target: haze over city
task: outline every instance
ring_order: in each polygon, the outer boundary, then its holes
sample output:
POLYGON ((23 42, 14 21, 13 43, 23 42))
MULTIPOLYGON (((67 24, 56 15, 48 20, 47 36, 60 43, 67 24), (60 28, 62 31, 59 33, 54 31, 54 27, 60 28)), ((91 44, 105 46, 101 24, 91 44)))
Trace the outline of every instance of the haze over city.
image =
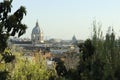
POLYGON ((44 32, 45 39, 46 38, 50 38, 67 39, 71 39, 73 35, 75 35, 77 39, 83 39, 83 40, 90 37, 91 36, 92 28, 92 24, 93 20, 97 20, 96 21, 101 23, 102 25, 102 30, 103 30, 105 34, 109 26, 113 26, 113 27, 115 30, 117 36, 119 36, 119 32, 120 28, 119 29, 120 23, 120 9, 119 11, 120 5, 120 0, 16 0, 12 2, 13 7, 12 10, 13 12, 18 9, 21 5, 25 6, 27 11, 27 15, 24 17, 23 22, 24 23, 28 26, 28 28, 26 32, 22 37, 30 38, 31 36, 31 32, 36 23, 37 19, 38 20, 40 27, 44 32))

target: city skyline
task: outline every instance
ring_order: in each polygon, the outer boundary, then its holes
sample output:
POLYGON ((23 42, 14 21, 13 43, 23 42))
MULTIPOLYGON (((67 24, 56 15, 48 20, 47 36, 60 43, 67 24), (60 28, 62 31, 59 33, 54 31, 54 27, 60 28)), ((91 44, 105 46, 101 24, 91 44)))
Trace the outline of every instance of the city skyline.
POLYGON ((28 26, 28 28, 26 32, 22 37, 26 37, 30 38, 31 36, 32 29, 34 29, 37 19, 41 29, 43 29, 45 38, 49 38, 68 39, 72 39, 73 35, 75 35, 77 39, 82 39, 84 40, 91 37, 92 28, 92 24, 93 20, 97 20, 96 21, 101 23, 102 25, 102 30, 104 31, 104 35, 105 34, 109 26, 111 26, 114 28, 117 35, 118 37, 120 28, 119 30, 120 22, 119 24, 120 18, 120 13, 119 9, 120 5, 119 6, 120 1, 118 0, 83 0, 85 1, 81 0, 36 0, 32 1, 28 0, 27 1, 23 0, 13 0, 13 4, 12 2, 13 7, 12 10, 13 12, 18 9, 21 5, 25 6, 27 11, 27 15, 24 17, 23 22, 24 23, 28 26))

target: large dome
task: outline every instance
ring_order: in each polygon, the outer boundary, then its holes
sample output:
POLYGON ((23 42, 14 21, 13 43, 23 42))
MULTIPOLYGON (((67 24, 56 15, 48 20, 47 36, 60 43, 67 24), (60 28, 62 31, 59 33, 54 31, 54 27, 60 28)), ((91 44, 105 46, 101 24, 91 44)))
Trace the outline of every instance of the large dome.
POLYGON ((38 22, 37 22, 35 27, 33 28, 32 33, 33 34, 40 34, 40 28, 38 24, 38 22))
POLYGON ((32 31, 31 38, 33 44, 36 43, 34 44, 40 43, 44 43, 44 38, 42 29, 41 31, 40 28, 38 24, 38 22, 36 22, 36 26, 34 27, 32 31))

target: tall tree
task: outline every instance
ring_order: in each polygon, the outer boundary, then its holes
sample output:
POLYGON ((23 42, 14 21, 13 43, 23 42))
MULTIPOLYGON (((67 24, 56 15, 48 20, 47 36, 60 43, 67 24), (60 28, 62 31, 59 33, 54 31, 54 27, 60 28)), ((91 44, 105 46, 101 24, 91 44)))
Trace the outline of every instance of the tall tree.
POLYGON ((0 3, 0 52, 3 52, 4 50, 7 46, 7 41, 10 35, 11 36, 15 36, 16 33, 18 33, 18 37, 20 37, 22 35, 26 32, 26 28, 27 28, 25 24, 21 24, 23 23, 21 22, 23 18, 24 15, 26 15, 26 11, 25 7, 21 6, 17 11, 12 14, 10 14, 11 12, 12 5, 11 4, 13 0, 4 0, 4 1, 0 3))
POLYGON ((5 49, 7 46, 7 41, 10 35, 11 36, 15 36, 16 33, 18 33, 18 37, 19 37, 25 33, 26 31, 27 26, 21 22, 23 18, 24 15, 26 15, 26 11, 25 7, 21 6, 17 11, 12 14, 10 14, 11 12, 12 5, 11 4, 13 0, 4 0, 4 1, 0 3, 0 53, 2 53, 5 49))
MULTIPOLYGON (((25 33, 26 31, 27 26, 24 24, 22 24, 22 20, 24 15, 26 15, 26 11, 25 7, 21 6, 18 10, 11 14, 11 10, 12 6, 11 4, 13 0, 5 0, 2 2, 0 2, 0 53, 2 56, 2 60, 1 58, 0 62, 3 61, 6 63, 8 63, 12 61, 13 59, 14 61, 15 56, 12 55, 12 53, 6 52, 5 53, 5 49, 7 46, 7 41, 10 36, 16 36, 14 35, 18 34, 18 38, 19 37, 25 33)), ((7 73, 8 75, 8 71, 4 70, 5 71, 0 71, 0 80, 5 80, 6 78, 7 73)))

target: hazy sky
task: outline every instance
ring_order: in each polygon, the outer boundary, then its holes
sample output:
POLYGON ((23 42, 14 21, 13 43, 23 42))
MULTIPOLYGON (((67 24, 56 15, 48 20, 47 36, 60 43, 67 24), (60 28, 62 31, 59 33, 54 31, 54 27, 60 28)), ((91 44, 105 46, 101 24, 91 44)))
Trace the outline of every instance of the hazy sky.
MULTIPOLYGON (((95 18, 97 21, 102 23, 102 29, 104 32, 104 33, 106 32, 108 27, 111 26, 113 26, 118 37, 120 30, 120 0, 13 0, 13 8, 12 10, 14 11, 20 7, 22 5, 26 7, 27 12, 27 16, 24 17, 23 21, 28 27, 26 34, 22 37, 31 37, 31 32, 36 23, 37 19, 38 20, 40 27, 44 32, 45 39, 53 38, 66 39, 71 39, 74 34, 75 34, 76 38, 79 39, 85 39, 90 37, 91 35, 92 29, 92 23, 95 18)), ((3 0, 0 0, 1 1, 3 0)))

